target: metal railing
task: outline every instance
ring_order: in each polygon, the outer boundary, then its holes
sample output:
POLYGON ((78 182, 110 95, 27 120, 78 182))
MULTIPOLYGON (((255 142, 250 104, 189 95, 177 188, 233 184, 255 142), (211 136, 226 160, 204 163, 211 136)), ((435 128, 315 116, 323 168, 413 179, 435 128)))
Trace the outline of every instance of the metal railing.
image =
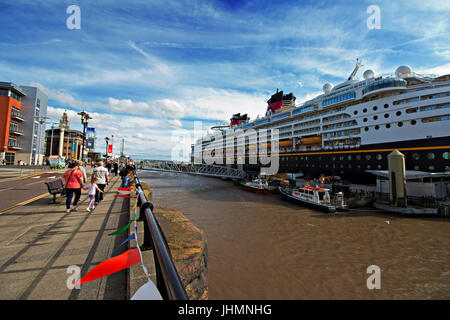
POLYGON ((153 204, 147 200, 141 184, 138 177, 135 174, 136 188, 136 192, 138 196, 138 206, 140 207, 140 211, 138 221, 144 221, 144 242, 141 247, 142 251, 153 249, 156 274, 156 285, 163 299, 170 300, 188 300, 188 298, 183 284, 180 278, 173 261, 168 244, 158 222, 153 213, 153 204))

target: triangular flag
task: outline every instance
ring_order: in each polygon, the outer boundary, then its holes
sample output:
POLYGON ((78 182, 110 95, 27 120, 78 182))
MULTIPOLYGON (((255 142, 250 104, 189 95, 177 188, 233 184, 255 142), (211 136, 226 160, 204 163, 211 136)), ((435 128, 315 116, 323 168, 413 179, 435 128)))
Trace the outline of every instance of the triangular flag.
POLYGON ((128 228, 131 224, 133 221, 134 220, 130 221, 127 225, 120 229, 112 233, 108 234, 110 236, 119 234, 123 232, 128 229, 128 228))
POLYGON ((138 248, 129 250, 118 256, 104 261, 95 267, 76 283, 75 282, 74 286, 79 285, 83 283, 89 282, 97 279, 117 272, 130 267, 140 262, 141 258, 138 248))
POLYGON ((132 300, 163 300, 163 299, 157 288, 154 283, 150 280, 145 284, 138 289, 135 293, 131 299, 132 300))
POLYGON ((136 235, 134 232, 133 234, 121 243, 118 248, 114 249, 112 253, 111 254, 111 258, 115 253, 122 245, 131 240, 136 239, 136 235))
POLYGON ((131 188, 127 187, 129 188, 124 188, 118 187, 117 189, 121 191, 130 191, 131 188))

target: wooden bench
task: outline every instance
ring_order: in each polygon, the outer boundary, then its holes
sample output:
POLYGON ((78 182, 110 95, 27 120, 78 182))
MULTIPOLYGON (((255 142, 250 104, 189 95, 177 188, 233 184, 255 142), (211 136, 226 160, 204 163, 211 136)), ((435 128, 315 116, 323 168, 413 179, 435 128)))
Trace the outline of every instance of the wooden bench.
POLYGON ((53 195, 53 204, 56 203, 56 195, 59 194, 63 195, 65 194, 64 183, 63 185, 63 180, 59 179, 48 182, 45 182, 46 186, 47 184, 48 192, 53 195))

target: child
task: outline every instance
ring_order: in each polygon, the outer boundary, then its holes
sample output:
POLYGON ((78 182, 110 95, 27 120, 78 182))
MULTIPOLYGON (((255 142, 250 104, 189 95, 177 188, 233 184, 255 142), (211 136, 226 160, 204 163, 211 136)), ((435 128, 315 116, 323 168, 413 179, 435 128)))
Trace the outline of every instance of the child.
POLYGON ((88 184, 88 194, 90 198, 89 204, 87 209, 86 210, 90 212, 91 212, 91 210, 95 208, 94 203, 96 191, 103 193, 103 191, 98 187, 96 183, 97 183, 98 179, 94 177, 92 177, 91 182, 92 183, 88 184))

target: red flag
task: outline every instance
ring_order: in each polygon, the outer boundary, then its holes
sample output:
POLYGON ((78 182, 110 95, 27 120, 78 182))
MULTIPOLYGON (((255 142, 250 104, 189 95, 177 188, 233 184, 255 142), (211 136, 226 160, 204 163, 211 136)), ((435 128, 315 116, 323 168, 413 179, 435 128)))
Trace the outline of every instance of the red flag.
POLYGON ((109 259, 102 262, 86 274, 81 280, 74 284, 74 286, 84 283, 92 281, 130 267, 140 262, 141 260, 141 256, 138 247, 127 251, 120 255, 109 259))
POLYGON ((113 195, 116 197, 131 198, 137 198, 137 195, 133 196, 129 195, 113 195))
POLYGON ((125 188, 117 187, 118 190, 123 191, 130 191, 131 189, 131 187, 127 188, 125 188))

